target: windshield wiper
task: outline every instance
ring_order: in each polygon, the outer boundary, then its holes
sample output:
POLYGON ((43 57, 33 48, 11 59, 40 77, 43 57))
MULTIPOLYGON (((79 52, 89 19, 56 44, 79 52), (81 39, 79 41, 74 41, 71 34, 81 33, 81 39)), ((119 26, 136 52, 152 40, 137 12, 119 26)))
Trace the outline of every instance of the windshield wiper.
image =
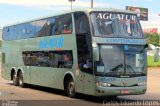
POLYGON ((118 69, 121 68, 123 69, 123 67, 124 69, 123 64, 120 64, 111 69, 111 71, 117 71, 118 73, 118 69))

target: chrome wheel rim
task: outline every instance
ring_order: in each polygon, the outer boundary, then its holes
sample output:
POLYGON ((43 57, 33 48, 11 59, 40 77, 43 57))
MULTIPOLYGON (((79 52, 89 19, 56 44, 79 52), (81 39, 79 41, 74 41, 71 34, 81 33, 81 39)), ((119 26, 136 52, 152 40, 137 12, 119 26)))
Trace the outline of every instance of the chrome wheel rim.
POLYGON ((19 85, 22 85, 23 83, 22 78, 20 78, 19 81, 19 85))
POLYGON ((16 74, 14 74, 13 77, 13 83, 15 83, 16 78, 16 74))
POLYGON ((70 82, 68 86, 68 91, 70 95, 73 95, 75 90, 74 89, 74 83, 72 82, 70 82))

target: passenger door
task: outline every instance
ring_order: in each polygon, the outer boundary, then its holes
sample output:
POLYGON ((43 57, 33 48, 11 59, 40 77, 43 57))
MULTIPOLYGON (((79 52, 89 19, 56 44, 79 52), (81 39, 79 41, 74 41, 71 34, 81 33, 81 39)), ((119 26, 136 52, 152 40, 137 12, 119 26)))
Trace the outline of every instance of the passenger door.
POLYGON ((92 70, 93 65, 92 62, 93 64, 92 55, 92 45, 90 29, 89 25, 89 21, 87 15, 83 12, 76 12, 78 13, 74 13, 75 27, 76 36, 77 46, 78 63, 79 64, 80 74, 78 79, 79 81, 77 82, 81 82, 83 83, 83 87, 82 85, 80 86, 79 84, 79 86, 84 89, 80 89, 84 91, 82 92, 86 94, 91 94, 94 92, 91 89, 94 84, 92 83, 94 82, 93 77, 93 68, 92 70))

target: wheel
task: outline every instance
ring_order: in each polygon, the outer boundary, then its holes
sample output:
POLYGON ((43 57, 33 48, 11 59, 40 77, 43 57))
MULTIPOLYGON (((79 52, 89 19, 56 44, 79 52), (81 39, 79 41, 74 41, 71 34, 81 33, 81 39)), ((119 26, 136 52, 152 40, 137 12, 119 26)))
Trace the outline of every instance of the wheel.
POLYGON ((25 88, 25 84, 23 80, 23 75, 21 71, 20 71, 18 76, 19 76, 18 80, 19 86, 23 88, 24 86, 25 88))
POLYGON ((13 83, 16 87, 17 86, 19 85, 18 81, 18 77, 16 76, 16 72, 14 72, 13 77, 13 83))
POLYGON ((68 96, 73 98, 74 97, 76 96, 75 88, 75 84, 72 78, 69 78, 67 82, 67 84, 66 91, 68 96))

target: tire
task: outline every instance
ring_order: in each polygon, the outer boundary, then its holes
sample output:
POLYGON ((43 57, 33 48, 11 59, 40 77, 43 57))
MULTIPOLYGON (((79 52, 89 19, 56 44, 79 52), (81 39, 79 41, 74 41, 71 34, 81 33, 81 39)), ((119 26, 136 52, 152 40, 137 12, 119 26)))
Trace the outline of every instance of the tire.
POLYGON ((70 78, 67 80, 66 89, 67 95, 72 98, 76 96, 75 88, 75 84, 72 78, 70 78))
POLYGON ((19 85, 18 80, 18 76, 17 78, 16 73, 15 71, 12 77, 13 79, 13 85, 18 86, 19 85))
POLYGON ((25 84, 23 80, 23 75, 21 71, 20 70, 18 77, 18 82, 20 87, 24 88, 25 86, 25 84))

